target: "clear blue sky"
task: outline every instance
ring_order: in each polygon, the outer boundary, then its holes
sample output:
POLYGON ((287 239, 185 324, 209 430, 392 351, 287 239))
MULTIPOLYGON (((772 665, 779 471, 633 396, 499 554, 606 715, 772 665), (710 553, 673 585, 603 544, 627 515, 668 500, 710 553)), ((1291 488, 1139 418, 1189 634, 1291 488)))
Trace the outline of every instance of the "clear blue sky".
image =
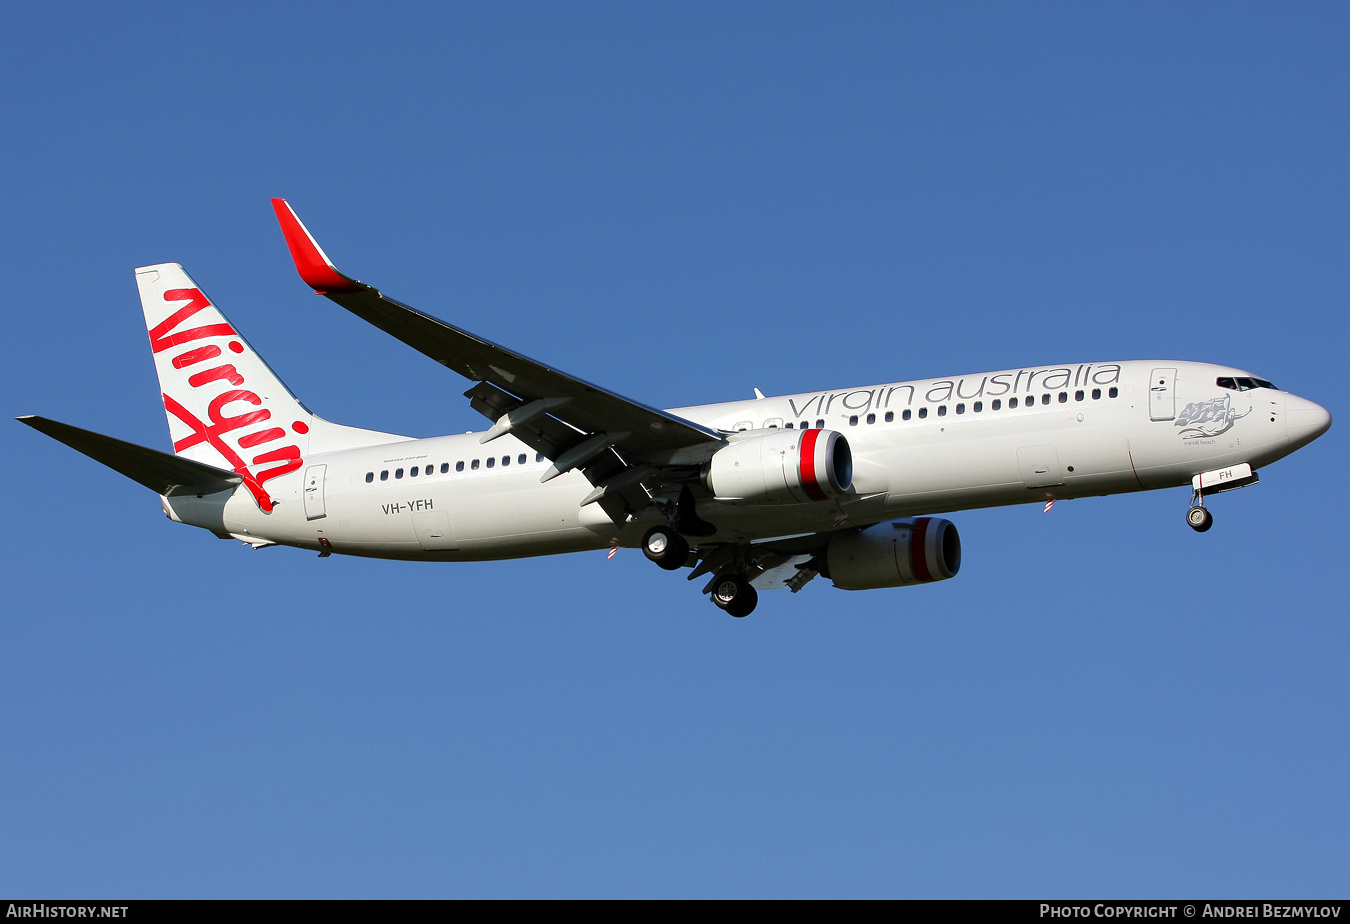
POLYGON ((1350 13, 1343 4, 169 4, 8 4, 0 15, 5 210, 0 235, 8 333, 0 347, 7 414, 38 413, 163 449, 169 445, 132 276, 135 265, 181 261, 312 409, 340 422, 424 436, 484 426, 460 396, 467 383, 306 290, 295 275, 266 199, 287 196, 341 267, 402 300, 648 404, 667 406, 1072 360, 1183 358, 1236 364, 1329 407, 1340 422, 1316 444, 1262 472, 1261 485, 1215 499, 1216 528, 1201 537, 1184 526, 1187 490, 954 514, 966 547, 959 578, 929 587, 846 594, 821 581, 734 621, 634 551, 460 566, 377 562, 246 547, 165 521, 154 495, 16 423, 0 426, 6 480, 0 687, 0 894, 40 896, 1345 896, 1350 882, 1345 494, 1347 305, 1350 301, 1350 13))

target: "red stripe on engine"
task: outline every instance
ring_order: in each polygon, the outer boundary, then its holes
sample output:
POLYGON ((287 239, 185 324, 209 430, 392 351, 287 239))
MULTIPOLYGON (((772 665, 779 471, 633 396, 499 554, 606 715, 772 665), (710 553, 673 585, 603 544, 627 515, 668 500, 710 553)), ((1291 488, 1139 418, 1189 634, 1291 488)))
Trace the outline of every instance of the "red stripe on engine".
POLYGON ((926 534, 931 518, 921 517, 916 520, 912 529, 910 545, 910 553, 912 570, 919 582, 927 583, 934 580, 929 570, 926 559, 926 534))
POLYGON ((814 429, 809 429, 802 432, 799 450, 799 477, 803 488, 812 500, 826 500, 827 496, 821 488, 816 475, 815 456, 816 446, 822 431, 814 429))

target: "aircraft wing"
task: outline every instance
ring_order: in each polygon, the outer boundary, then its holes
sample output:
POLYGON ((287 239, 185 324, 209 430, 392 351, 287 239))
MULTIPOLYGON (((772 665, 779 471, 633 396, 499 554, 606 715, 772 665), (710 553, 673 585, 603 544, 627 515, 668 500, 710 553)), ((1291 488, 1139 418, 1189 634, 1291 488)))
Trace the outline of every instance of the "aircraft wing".
POLYGON ((467 392, 471 405, 496 423, 484 440, 509 432, 555 461, 576 463, 566 467, 582 467, 586 460, 566 459, 569 453, 591 459, 611 448, 634 453, 669 451, 721 438, 719 434, 687 420, 644 405, 577 378, 446 323, 384 296, 379 290, 340 273, 284 199, 271 200, 300 277, 315 290, 365 320, 454 371, 479 383, 467 392))
POLYGON ((19 422, 40 431, 101 463, 161 495, 210 494, 237 487, 243 480, 239 474, 38 416, 29 415, 16 418, 19 422))

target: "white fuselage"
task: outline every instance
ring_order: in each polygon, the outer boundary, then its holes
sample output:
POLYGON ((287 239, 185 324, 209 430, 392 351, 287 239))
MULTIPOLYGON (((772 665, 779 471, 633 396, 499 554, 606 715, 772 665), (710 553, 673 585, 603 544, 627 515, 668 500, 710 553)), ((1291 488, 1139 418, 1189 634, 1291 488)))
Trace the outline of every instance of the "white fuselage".
MULTIPOLYGON (((854 459, 854 496, 848 500, 760 506, 700 500, 697 514, 719 528, 710 541, 744 541, 864 525, 900 516, 1119 493, 1187 484, 1195 474, 1241 463, 1257 468, 1284 456, 1319 434, 1300 425, 1312 402, 1267 387, 1241 391, 1218 386, 1217 378, 1249 375, 1228 367, 1180 361, 1133 361, 1025 369, 673 409, 671 413, 712 429, 730 432, 806 426, 837 430, 847 437, 854 459)), ((275 543, 363 556, 451 561, 510 558, 638 544, 646 528, 664 519, 651 507, 644 516, 619 527, 598 504, 580 505, 593 486, 577 471, 539 483, 550 462, 508 435, 482 445, 479 433, 405 441, 307 456, 301 469, 267 484, 276 508, 265 514, 246 490, 203 498, 165 498, 170 517, 260 545, 275 543)))

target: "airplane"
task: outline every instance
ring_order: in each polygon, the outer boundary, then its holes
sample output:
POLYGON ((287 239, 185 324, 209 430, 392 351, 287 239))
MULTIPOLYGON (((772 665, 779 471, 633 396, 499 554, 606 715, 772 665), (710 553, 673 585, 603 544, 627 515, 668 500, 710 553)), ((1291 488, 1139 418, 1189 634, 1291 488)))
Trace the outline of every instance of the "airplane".
POLYGON ((1214 523, 1206 498, 1258 482, 1258 470, 1318 438, 1332 424, 1328 410, 1236 367, 1172 360, 1073 363, 777 396, 666 410, 648 407, 419 312, 340 272, 285 200, 271 201, 300 278, 313 290, 472 382, 463 396, 491 425, 483 432, 419 439, 331 423, 306 409, 178 263, 151 264, 135 271, 174 451, 168 454, 38 416, 17 419, 155 491, 168 518, 259 549, 280 544, 330 554, 424 561, 482 561, 602 549, 638 548, 660 568, 708 578, 702 592, 731 617, 755 610, 760 590, 785 587, 796 593, 818 575, 847 591, 895 587, 952 579, 960 570, 962 542, 946 511, 1071 499, 1191 485, 1187 524, 1202 533, 1214 523))

